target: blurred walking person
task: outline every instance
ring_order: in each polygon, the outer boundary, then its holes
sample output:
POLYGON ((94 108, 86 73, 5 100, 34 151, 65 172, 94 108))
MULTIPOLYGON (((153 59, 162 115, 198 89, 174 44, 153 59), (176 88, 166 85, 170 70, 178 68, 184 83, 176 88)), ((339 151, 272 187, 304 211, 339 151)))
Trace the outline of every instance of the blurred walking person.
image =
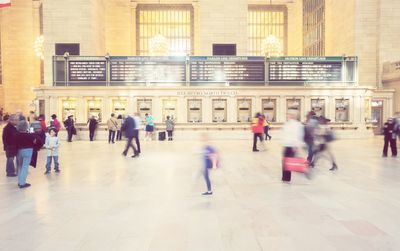
POLYGON ((137 154, 138 156, 141 152, 140 139, 139 140, 140 132, 140 128, 142 124, 141 117, 140 119, 140 114, 136 112, 133 118, 135 123, 134 132, 134 136, 137 149, 137 154))
POLYGON ((253 152, 257 152, 259 151, 257 148, 257 139, 259 139, 260 143, 264 143, 263 132, 264 134, 264 121, 265 121, 261 113, 257 113, 253 119, 251 126, 253 134, 253 152))
POLYGON ((127 156, 130 147, 131 149, 132 147, 134 154, 131 158, 135 158, 139 156, 137 148, 135 147, 133 143, 133 139, 135 138, 135 121, 129 114, 125 121, 124 126, 125 135, 127 139, 127 143, 125 148, 122 154, 125 156, 127 156))
MULTIPOLYGON (((287 117, 287 121, 284 125, 282 132, 282 140, 284 149, 283 150, 283 158, 292 158, 296 156, 296 154, 302 146, 304 141, 304 128, 303 124, 298 121, 298 117, 299 115, 297 110, 288 110, 287 117)), ((287 182, 291 182, 291 171, 285 170, 285 165, 283 160, 282 162, 282 181, 287 182)))
POLYGON ((72 142, 72 138, 75 133, 76 135, 75 121, 74 123, 73 115, 70 115, 64 122, 64 127, 66 128, 68 136, 68 142, 72 142))
POLYGON ((304 142, 305 142, 307 146, 308 154, 307 159, 311 166, 313 167, 314 165, 313 161, 314 157, 315 146, 314 142, 315 136, 315 131, 318 126, 318 120, 314 111, 310 111, 307 115, 306 117, 305 128, 304 142))
POLYGON ((118 121, 115 117, 115 115, 116 114, 112 113, 110 118, 107 122, 107 126, 109 131, 108 144, 113 143, 114 145, 115 141, 115 134, 118 129, 118 121))
POLYGON ((336 160, 332 152, 330 147, 330 143, 336 139, 332 130, 327 124, 331 121, 325 117, 321 117, 317 120, 319 121, 319 125, 317 129, 315 131, 315 135, 317 146, 315 151, 314 152, 315 158, 314 156, 313 164, 315 165, 320 158, 325 157, 331 162, 331 166, 330 171, 334 171, 338 169, 337 165, 336 160))
POLYGON ((202 194, 203 195, 211 195, 213 194, 211 182, 210 177, 210 170, 212 169, 216 169, 218 166, 218 155, 216 150, 209 142, 208 135, 203 133, 202 138, 204 144, 203 149, 203 159, 204 163, 203 170, 203 176, 205 180, 207 191, 202 194))
POLYGON ((6 154, 7 161, 6 162, 6 173, 7 177, 13 177, 17 176, 14 162, 15 164, 15 158, 17 154, 16 134, 18 133, 16 126, 18 125, 19 121, 18 117, 15 115, 11 115, 8 120, 8 121, 7 125, 3 128, 2 138, 3 142, 4 150, 6 154))
POLYGON ((397 157, 396 135, 394 119, 393 118, 389 118, 386 123, 385 123, 383 128, 384 136, 384 140, 383 157, 387 157, 388 153, 388 146, 390 145, 392 156, 393 157, 397 157))
POLYGON ((93 141, 94 139, 95 132, 97 128, 98 122, 96 118, 94 117, 96 116, 92 116, 89 120, 88 123, 89 133, 89 137, 90 141, 93 141))
POLYGON ((267 117, 264 116, 265 121, 264 122, 264 128, 265 140, 269 140, 267 139, 271 140, 272 138, 273 137, 269 134, 270 128, 270 124, 271 124, 267 117))

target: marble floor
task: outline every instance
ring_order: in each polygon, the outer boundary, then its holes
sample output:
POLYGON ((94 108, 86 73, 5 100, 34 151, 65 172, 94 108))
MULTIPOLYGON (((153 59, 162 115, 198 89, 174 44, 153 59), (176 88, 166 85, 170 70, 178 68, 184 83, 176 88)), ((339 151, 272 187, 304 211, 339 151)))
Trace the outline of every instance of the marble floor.
MULTIPOLYGON (((197 141, 155 142, 142 142, 143 154, 139 159, 121 157, 123 142, 112 145, 102 142, 83 142, 63 143, 60 152, 61 174, 44 175, 45 150, 40 153, 39 168, 31 168, 28 180, 33 186, 24 190, 17 189, 16 178, 0 177, 0 250, 9 251, 35 250, 46 251, 76 250, 183 251, 213 251, 318 250, 379 251, 400 250, 400 159, 381 158, 381 137, 368 140, 346 140, 335 142, 333 146, 339 167, 338 172, 330 173, 328 163, 322 160, 316 169, 314 179, 308 180, 302 175, 293 173, 291 185, 280 182, 281 174, 280 159, 281 147, 277 141, 268 142, 266 152, 252 153, 250 141, 218 141, 214 143, 221 153, 222 167, 212 173, 214 196, 205 197, 200 195, 205 189, 204 181, 198 174, 201 167, 200 150, 201 143, 197 141)), ((5 164, 5 156, 1 152, 0 163, 5 164)))

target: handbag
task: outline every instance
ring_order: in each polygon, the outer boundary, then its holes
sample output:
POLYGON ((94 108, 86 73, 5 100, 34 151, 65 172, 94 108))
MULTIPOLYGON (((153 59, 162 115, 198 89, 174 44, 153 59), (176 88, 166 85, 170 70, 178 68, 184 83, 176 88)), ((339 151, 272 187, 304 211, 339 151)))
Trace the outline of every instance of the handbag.
POLYGON ((297 157, 284 157, 283 160, 284 170, 287 171, 291 171, 296 172, 305 173, 307 172, 309 167, 309 163, 306 159, 297 157))

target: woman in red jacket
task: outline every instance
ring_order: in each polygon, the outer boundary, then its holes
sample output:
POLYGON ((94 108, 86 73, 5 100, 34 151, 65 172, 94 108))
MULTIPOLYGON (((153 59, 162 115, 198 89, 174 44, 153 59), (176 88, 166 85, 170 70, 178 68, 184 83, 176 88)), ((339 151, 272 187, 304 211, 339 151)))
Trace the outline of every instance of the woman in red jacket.
POLYGON ((253 137, 253 152, 257 152, 259 151, 257 148, 257 137, 262 143, 264 140, 263 136, 264 130, 264 125, 265 119, 261 113, 257 113, 255 117, 252 122, 252 131, 254 136, 253 137))

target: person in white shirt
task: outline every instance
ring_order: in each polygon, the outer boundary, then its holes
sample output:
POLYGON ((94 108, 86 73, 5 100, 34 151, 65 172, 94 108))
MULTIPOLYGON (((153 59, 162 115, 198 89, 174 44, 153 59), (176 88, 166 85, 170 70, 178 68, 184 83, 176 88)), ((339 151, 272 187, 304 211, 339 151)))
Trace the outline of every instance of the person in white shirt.
MULTIPOLYGON (((282 132, 282 139, 284 150, 283 157, 295 157, 296 153, 300 147, 304 144, 304 125, 298 121, 298 110, 289 110, 287 114, 287 121, 284 126, 282 132)), ((287 182, 291 182, 291 172, 285 170, 284 166, 282 166, 282 181, 287 182)))
POLYGON ((133 118, 135 122, 134 136, 136 145, 137 147, 137 154, 139 155, 141 152, 139 136, 139 131, 142 123, 141 120, 139 113, 135 113, 133 118))
POLYGON ((59 167, 58 157, 59 155, 59 147, 60 145, 59 140, 54 129, 50 129, 45 141, 45 147, 47 150, 47 157, 46 170, 45 174, 46 174, 50 173, 52 158, 54 161, 55 168, 54 166, 55 173, 56 172, 60 172, 59 167))

